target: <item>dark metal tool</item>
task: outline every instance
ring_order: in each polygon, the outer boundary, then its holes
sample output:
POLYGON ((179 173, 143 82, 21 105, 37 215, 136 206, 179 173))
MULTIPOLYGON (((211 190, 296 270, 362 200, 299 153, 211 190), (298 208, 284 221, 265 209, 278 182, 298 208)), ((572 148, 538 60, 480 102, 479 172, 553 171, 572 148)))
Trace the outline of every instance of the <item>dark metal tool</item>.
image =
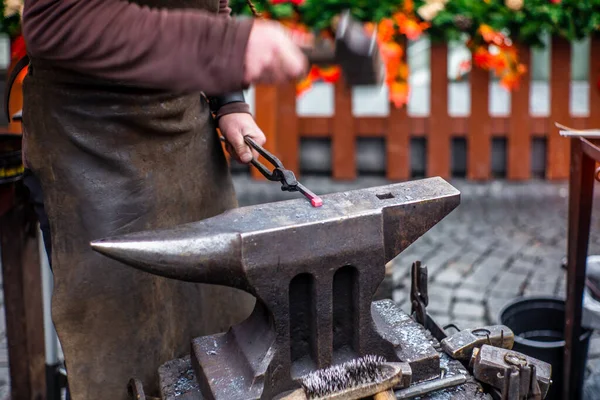
POLYGON ((503 325, 495 325, 472 329, 466 329, 458 332, 442 340, 441 345, 442 349, 450 356, 455 359, 462 361, 470 361, 474 348, 478 348, 485 344, 511 350, 514 344, 514 334, 511 329, 503 325))
POLYGON ((294 173, 290 170, 285 168, 280 160, 274 155, 252 140, 249 136, 245 136, 245 142, 254 149, 270 163, 275 167, 271 172, 267 167, 257 160, 253 158, 251 162, 261 173, 264 176, 269 180, 281 182, 282 186, 280 190, 285 191, 293 192, 297 191, 304 195, 310 202, 313 207, 321 207, 323 203, 322 199, 299 182, 296 178, 294 173))
POLYGON ((417 261, 412 264, 411 275, 411 289, 410 293, 411 303, 411 314, 414 319, 428 330, 437 341, 440 341, 447 337, 447 335, 443 328, 438 325, 431 316, 427 313, 426 308, 428 304, 428 277, 427 266, 421 265, 421 261, 417 261))
POLYGON ((363 24, 353 19, 349 11, 345 11, 340 15, 336 30, 335 44, 331 45, 329 41, 320 41, 312 48, 303 49, 310 63, 317 65, 339 65, 346 84, 350 86, 367 85, 383 85, 385 78, 385 65, 382 60, 377 41, 377 34, 375 30, 371 35, 367 34, 363 24))
POLYGON ((551 368, 550 364, 515 351, 484 345, 479 349, 474 349, 470 365, 475 379, 492 387, 501 400, 545 399, 551 384, 551 368))
POLYGON ((410 399, 432 393, 441 390, 461 385, 467 381, 467 377, 461 374, 425 382, 395 391, 395 399, 410 399))
POLYGON ((410 295, 411 301, 411 312, 419 324, 426 325, 427 320, 426 307, 428 304, 428 296, 427 289, 428 277, 427 266, 421 265, 421 261, 417 261, 412 264, 411 275, 411 291, 410 295))
POLYGON ((427 340, 414 345, 415 337, 423 337, 425 329, 407 315, 399 316, 393 301, 371 302, 385 275, 385 265, 459 205, 460 193, 440 177, 421 180, 326 195, 324 204, 318 213, 313 212, 299 199, 233 209, 214 217, 169 229, 136 233, 92 242, 94 250, 146 272, 179 280, 229 286, 248 292, 256 298, 256 306, 251 316, 225 333, 196 338, 192 342, 191 361, 203 398, 238 400, 269 398, 298 388, 297 379, 312 371, 368 354, 385 357, 389 362, 409 362, 415 383, 439 377, 440 355, 427 340))

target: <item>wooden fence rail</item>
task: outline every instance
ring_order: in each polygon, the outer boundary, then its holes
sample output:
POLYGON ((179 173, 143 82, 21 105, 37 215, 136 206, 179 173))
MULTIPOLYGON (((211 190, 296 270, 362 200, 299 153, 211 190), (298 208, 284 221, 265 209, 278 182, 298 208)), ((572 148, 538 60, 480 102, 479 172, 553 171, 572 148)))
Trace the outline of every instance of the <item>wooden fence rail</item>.
MULTIPOLYGON (((486 180, 492 177, 491 164, 492 142, 493 138, 504 138, 507 144, 506 178, 510 180, 526 180, 531 178, 532 142, 533 138, 545 138, 547 144, 545 178, 550 179, 567 179, 569 164, 568 141, 560 136, 554 125, 555 121, 578 128, 600 127, 600 93, 596 84, 600 70, 600 39, 591 39, 589 90, 590 112, 588 117, 574 117, 570 116, 571 43, 555 37, 551 42, 550 112, 547 117, 530 116, 530 77, 529 72, 522 78, 521 87, 512 93, 509 116, 496 117, 489 114, 490 74, 475 67, 470 75, 471 105, 470 115, 466 117, 452 117, 448 111, 448 49, 446 45, 431 45, 431 56, 430 115, 426 117, 410 117, 405 109, 390 108, 389 116, 382 117, 354 116, 352 112, 352 93, 341 82, 335 85, 335 113, 330 117, 297 116, 295 92, 293 85, 275 87, 258 85, 255 92, 255 116, 268 139, 266 147, 277 154, 288 168, 300 172, 300 140, 306 138, 323 138, 331 140, 332 178, 337 179, 353 179, 357 177, 356 158, 356 142, 358 138, 384 138, 386 145, 386 177, 393 180, 404 180, 410 178, 410 139, 415 138, 426 138, 426 175, 451 178, 451 143, 453 138, 465 138, 467 145, 467 178, 473 180, 486 180)), ((530 65, 530 49, 522 48, 519 55, 526 64, 530 65)), ((253 177, 260 178, 256 171, 252 170, 253 177)))

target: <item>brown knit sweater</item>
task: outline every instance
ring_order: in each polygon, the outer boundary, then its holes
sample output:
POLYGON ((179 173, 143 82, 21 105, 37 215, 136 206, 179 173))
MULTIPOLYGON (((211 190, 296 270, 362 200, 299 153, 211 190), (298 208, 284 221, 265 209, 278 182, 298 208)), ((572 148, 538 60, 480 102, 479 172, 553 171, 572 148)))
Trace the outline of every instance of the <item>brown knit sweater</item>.
POLYGON ((208 97, 242 90, 248 88, 248 83, 243 82, 245 51, 253 20, 231 18, 227 0, 220 0, 219 15, 205 11, 190 8, 171 10, 141 6, 124 0, 25 0, 23 19, 23 32, 29 54, 34 58, 59 67, 99 78, 115 80, 142 87, 148 87, 178 92, 204 92, 208 97))

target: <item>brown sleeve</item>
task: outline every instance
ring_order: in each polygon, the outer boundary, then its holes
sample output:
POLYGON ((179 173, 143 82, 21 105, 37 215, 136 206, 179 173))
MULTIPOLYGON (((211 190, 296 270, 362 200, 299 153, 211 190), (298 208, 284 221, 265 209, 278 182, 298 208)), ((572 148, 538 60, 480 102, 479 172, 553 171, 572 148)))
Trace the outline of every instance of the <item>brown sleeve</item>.
MULTIPOLYGON (((225 104, 219 108, 216 112, 215 116, 218 121, 222 116, 235 113, 242 113, 251 114, 249 105, 245 102, 233 102, 231 103, 225 104)), ((231 9, 229 6, 229 0, 219 0, 219 15, 229 19, 231 18, 231 9)))
POLYGON ((240 20, 222 17, 199 10, 174 10, 152 9, 121 0, 25 0, 23 20, 23 32, 29 54, 35 58, 43 59, 60 67, 102 78, 121 81, 136 85, 185 92, 202 91, 210 95, 246 89, 248 85, 243 80, 245 51, 253 19, 240 20))

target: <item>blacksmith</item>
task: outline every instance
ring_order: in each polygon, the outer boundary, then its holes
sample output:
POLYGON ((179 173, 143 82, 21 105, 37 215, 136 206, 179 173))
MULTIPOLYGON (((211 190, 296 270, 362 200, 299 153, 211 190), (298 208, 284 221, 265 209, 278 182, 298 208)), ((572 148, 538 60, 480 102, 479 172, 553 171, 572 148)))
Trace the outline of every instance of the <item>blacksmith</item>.
POLYGON ((191 338, 224 330, 245 318, 253 308, 254 300, 244 293, 220 287, 177 282, 139 272, 93 252, 88 244, 93 240, 113 235, 177 225, 210 217, 237 206, 227 164, 216 130, 217 126, 231 145, 230 152, 244 163, 253 157, 242 136, 249 135, 261 145, 266 139, 253 120, 241 92, 251 84, 288 81, 300 77, 308 67, 302 52, 277 23, 231 18, 227 0, 43 0, 25 0, 23 31, 31 63, 24 85, 24 146, 26 168, 40 182, 50 229, 54 279, 53 318, 65 355, 71 395, 74 400, 127 400, 127 381, 134 376, 142 380, 149 395, 158 395, 157 369, 162 363, 188 353, 191 338))

